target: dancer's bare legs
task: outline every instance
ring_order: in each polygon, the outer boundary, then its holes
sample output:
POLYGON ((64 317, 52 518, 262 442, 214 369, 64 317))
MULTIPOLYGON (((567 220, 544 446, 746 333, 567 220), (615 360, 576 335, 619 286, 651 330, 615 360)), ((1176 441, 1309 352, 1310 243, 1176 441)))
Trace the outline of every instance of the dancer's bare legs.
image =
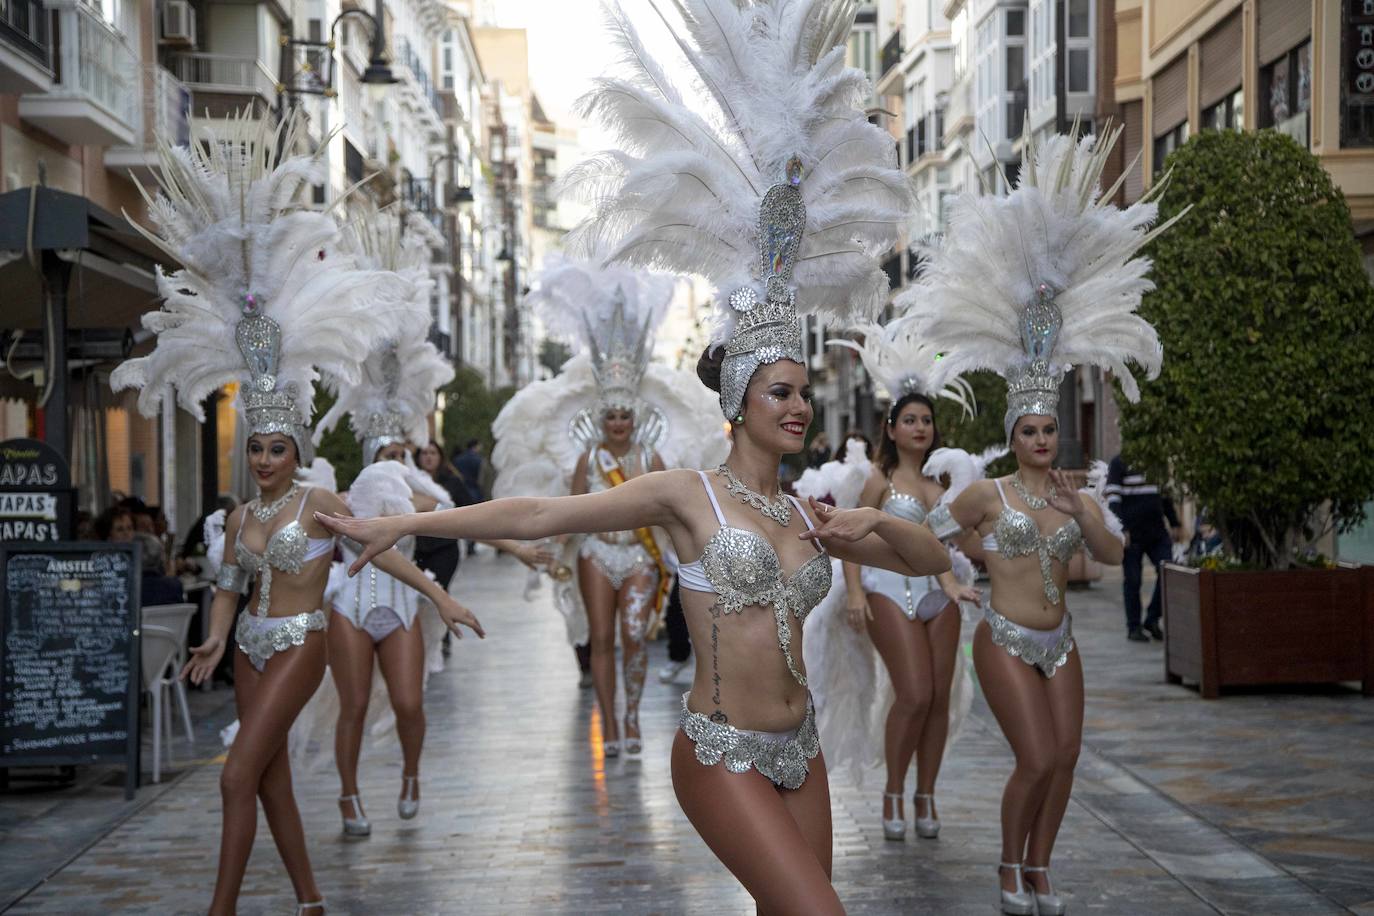
MULTIPOLYGON (((1001 812, 1003 862, 1047 865, 1068 801, 1081 741, 1083 709, 1083 683, 1081 663, 1076 649, 1070 653, 1068 662, 1050 678, 993 643, 987 623, 980 623, 975 631, 973 647, 975 667, 983 693, 1013 751, 1017 763, 1004 789, 1001 812)), ((1016 891, 1014 871, 1002 869, 1002 885, 1005 890, 1016 891)), ((1039 888, 1042 872, 1027 876, 1039 888)))
POLYGON ((365 816, 361 801, 357 782, 358 767, 366 715, 370 698, 373 669, 374 646, 371 635, 337 616, 327 630, 329 649, 330 671, 336 685, 340 706, 334 741, 335 758, 340 780, 340 811, 345 818, 360 818, 365 816))
POLYGON ((651 569, 635 573, 627 578, 619 591, 617 598, 621 629, 622 659, 626 698, 625 719, 625 738, 637 740, 641 737, 638 714, 648 667, 647 630, 653 611, 658 581, 658 571, 651 569))
POLYGON ((310 865, 304 832, 292 792, 286 737, 292 723, 320 683, 325 668, 326 642, 323 633, 309 632, 303 645, 273 655, 259 674, 242 653, 234 646, 235 694, 240 726, 221 773, 223 824, 216 886, 210 907, 211 916, 234 914, 241 884, 256 833, 257 819, 256 801, 261 798, 272 835, 300 903, 321 899, 310 865))
POLYGON ((916 799, 915 817, 938 818, 933 797, 948 739, 950 722, 949 716, 952 685, 959 648, 961 620, 957 605, 951 601, 934 617, 921 624, 925 629, 930 653, 928 664, 931 680, 931 702, 925 722, 919 733, 916 748, 917 777, 916 794, 932 796, 932 799, 916 799))
POLYGON ((731 773, 722 766, 704 766, 697 761, 691 740, 679 730, 672 747, 672 776, 675 793, 684 812, 712 851, 753 896, 760 916, 831 916, 845 912, 830 881, 831 853, 831 813, 825 765, 821 754, 810 762, 810 774, 798 790, 779 789, 758 772, 731 773))
POLYGON ((610 582, 593 561, 586 557, 579 557, 579 581, 588 619, 591 651, 591 669, 594 688, 602 716, 603 741, 619 741, 619 726, 616 718, 615 625, 617 595, 610 582))
POLYGON ((897 797, 884 799, 884 819, 903 818, 902 800, 905 778, 929 715, 933 699, 933 689, 930 668, 931 651, 925 625, 920 620, 910 621, 890 599, 880 593, 868 593, 868 600, 872 615, 867 625, 870 636, 889 675, 895 697, 885 719, 884 754, 886 769, 885 794, 897 797))
POLYGON ((417 619, 409 629, 399 627, 376 645, 377 656, 396 718, 396 725, 404 760, 403 768, 402 799, 419 800, 418 778, 420 757, 426 730, 426 721, 423 708, 424 645, 420 625, 417 619), (413 777, 408 783, 404 777, 413 777))

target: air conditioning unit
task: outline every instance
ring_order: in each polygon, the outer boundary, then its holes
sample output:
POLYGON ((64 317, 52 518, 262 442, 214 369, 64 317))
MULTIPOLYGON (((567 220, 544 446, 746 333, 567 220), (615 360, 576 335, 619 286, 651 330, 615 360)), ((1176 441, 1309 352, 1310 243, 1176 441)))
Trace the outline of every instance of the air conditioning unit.
POLYGON ((161 15, 161 33, 160 42, 165 45, 184 47, 193 47, 196 43, 196 19, 195 10, 187 0, 163 0, 161 15))

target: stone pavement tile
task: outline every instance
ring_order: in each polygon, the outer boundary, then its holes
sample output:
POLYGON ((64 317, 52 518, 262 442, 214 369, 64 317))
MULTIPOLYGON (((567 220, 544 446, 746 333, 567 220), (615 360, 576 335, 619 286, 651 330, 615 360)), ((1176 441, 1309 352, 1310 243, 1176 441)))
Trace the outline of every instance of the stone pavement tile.
MULTIPOLYGON (((295 785, 319 882, 334 913, 462 914, 753 913, 752 902, 696 835, 676 806, 667 765, 682 686, 663 686, 650 674, 641 715, 647 747, 642 761, 602 759, 591 692, 577 690, 575 664, 545 590, 527 604, 512 589, 514 561, 485 557, 464 564, 456 591, 484 619, 490 638, 458 642, 447 670, 431 680, 420 817, 404 823, 394 813, 401 764, 397 748, 365 745, 359 782, 375 832, 365 841, 341 837, 333 767, 296 774, 295 785)), ((1293 840, 1267 818, 1246 834, 1194 812, 1209 802, 1208 781, 1221 772, 1215 792, 1255 790, 1282 773, 1282 762, 1236 777, 1211 731, 1240 731, 1242 744, 1264 740, 1259 719, 1231 700, 1205 704, 1187 691, 1163 686, 1157 648, 1120 643, 1120 611, 1107 588, 1071 595, 1089 674, 1089 744, 1055 857, 1055 881, 1076 912, 1127 914, 1265 913, 1271 901, 1297 912, 1331 912, 1298 866, 1321 871, 1322 886, 1355 887, 1364 867, 1345 858, 1362 852, 1361 840, 1328 829, 1338 810, 1304 800, 1305 817, 1322 829, 1301 850, 1283 846, 1280 859, 1264 843, 1293 840), (1183 781, 1194 793, 1186 804, 1175 803, 1144 772, 1183 781)), ((851 913, 987 914, 995 910, 999 848, 998 806, 1012 762, 1004 740, 980 704, 946 761, 938 790, 944 828, 938 841, 885 842, 880 828, 881 778, 874 773, 861 788, 832 779, 835 884, 851 913)), ((196 769, 20 903, 15 913, 202 912, 213 884, 219 830, 217 766, 196 769)), ((291 912, 293 895, 264 825, 260 827, 239 910, 244 915, 291 912)), ((1372 819, 1314 735, 1302 731, 1300 715, 1291 739, 1317 758, 1289 783, 1295 798, 1304 779, 1334 799, 1355 799, 1346 817, 1372 819)), ((1350 719, 1340 734, 1363 720, 1339 701, 1334 715, 1350 719)))

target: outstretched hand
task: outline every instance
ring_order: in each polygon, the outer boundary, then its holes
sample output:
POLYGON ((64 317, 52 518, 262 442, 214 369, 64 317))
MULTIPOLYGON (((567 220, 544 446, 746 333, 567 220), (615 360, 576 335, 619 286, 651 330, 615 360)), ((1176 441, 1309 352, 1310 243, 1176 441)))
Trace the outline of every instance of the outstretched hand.
POLYGON ((816 541, 822 543, 835 540, 849 542, 859 541, 873 531, 879 517, 876 511, 868 508, 842 509, 820 502, 813 497, 808 497, 808 503, 818 522, 815 527, 799 535, 800 539, 816 541))
POLYGON ((355 576, 375 557, 394 546, 402 533, 395 524, 393 516, 364 519, 315 512, 314 517, 320 524, 333 533, 353 540, 362 547, 361 553, 348 569, 349 576, 355 576))
POLYGON ((180 674, 182 680, 189 678, 192 684, 199 685, 205 682, 213 673, 224 653, 224 641, 212 635, 200 645, 189 649, 192 657, 183 668, 180 674))
POLYGON ((1049 472, 1051 492, 1046 501, 1050 507, 1070 517, 1077 518, 1085 509, 1084 504, 1079 492, 1064 470, 1058 469, 1053 469, 1049 472))
POLYGON ((485 638, 485 632, 477 618, 470 610, 450 596, 444 594, 444 599, 436 605, 436 609, 449 631, 458 639, 464 638, 459 625, 470 627, 480 638, 485 638))

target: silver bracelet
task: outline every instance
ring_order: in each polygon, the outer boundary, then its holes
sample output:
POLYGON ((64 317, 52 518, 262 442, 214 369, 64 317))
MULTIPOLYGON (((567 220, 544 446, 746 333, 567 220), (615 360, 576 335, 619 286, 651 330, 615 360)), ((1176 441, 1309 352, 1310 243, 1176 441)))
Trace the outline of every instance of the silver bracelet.
POLYGON ((927 517, 927 524, 935 535, 942 541, 948 541, 961 533, 963 529, 957 521, 953 519, 949 504, 943 503, 931 510, 927 517))
POLYGON ((215 585, 217 589, 231 591, 240 594, 247 594, 250 589, 251 578, 248 572, 237 565, 225 563, 220 566, 215 585))

